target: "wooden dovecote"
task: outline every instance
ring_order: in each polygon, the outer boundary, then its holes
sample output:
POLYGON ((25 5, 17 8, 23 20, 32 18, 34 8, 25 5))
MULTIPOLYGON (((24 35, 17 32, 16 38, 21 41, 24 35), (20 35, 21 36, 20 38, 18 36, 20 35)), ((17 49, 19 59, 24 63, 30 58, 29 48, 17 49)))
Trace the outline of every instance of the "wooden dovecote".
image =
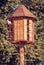
POLYGON ((23 5, 18 6, 15 10, 16 11, 14 11, 8 16, 7 20, 10 20, 7 22, 9 23, 8 26, 9 31, 8 29, 9 33, 9 41, 13 42, 11 43, 16 43, 17 41, 17 43, 22 42, 26 43, 24 42, 29 43, 34 43, 34 23, 36 20, 36 16, 35 16, 23 5))

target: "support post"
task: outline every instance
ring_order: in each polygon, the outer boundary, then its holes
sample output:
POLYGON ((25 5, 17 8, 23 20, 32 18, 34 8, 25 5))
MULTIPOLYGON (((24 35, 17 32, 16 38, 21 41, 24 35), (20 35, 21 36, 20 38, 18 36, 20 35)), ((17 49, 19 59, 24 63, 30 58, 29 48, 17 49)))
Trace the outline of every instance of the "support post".
POLYGON ((20 65, 24 65, 24 44, 23 46, 21 43, 19 51, 20 49, 19 53, 20 51, 20 65))

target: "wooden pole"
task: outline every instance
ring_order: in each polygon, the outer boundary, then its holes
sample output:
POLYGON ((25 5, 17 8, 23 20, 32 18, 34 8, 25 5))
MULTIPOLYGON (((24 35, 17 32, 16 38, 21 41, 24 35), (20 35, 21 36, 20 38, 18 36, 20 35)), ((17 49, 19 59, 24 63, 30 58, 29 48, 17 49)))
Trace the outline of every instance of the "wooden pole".
POLYGON ((24 65, 24 44, 23 46, 21 43, 19 51, 20 49, 19 53, 20 51, 20 65, 24 65))

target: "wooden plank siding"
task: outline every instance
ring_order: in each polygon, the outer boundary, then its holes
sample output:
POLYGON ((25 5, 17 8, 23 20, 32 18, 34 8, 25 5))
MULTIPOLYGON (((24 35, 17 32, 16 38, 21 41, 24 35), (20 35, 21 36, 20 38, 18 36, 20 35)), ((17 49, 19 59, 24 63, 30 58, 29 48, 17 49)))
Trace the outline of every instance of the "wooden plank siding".
POLYGON ((24 41, 28 40, 27 39, 27 19, 24 19, 24 41))
POLYGON ((34 42, 34 22, 31 20, 29 20, 29 41, 34 42))
POLYGON ((23 20, 15 20, 14 23, 14 40, 17 41, 21 41, 24 39, 23 36, 24 38, 23 34, 24 36, 23 32, 24 34, 23 30, 24 31, 23 27, 24 29, 23 20))
POLYGON ((22 41, 34 42, 34 22, 30 19, 31 20, 25 19, 21 19, 23 20, 14 20, 12 24, 13 25, 9 27, 9 40, 12 41, 16 42, 19 41, 17 42, 22 41), (11 30, 12 29, 14 30, 11 30))
POLYGON ((29 41, 32 41, 32 20, 29 20, 29 41))
POLYGON ((34 30, 34 22, 32 22, 32 38, 33 44, 35 42, 34 37, 34 33, 35 35, 34 30))
POLYGON ((27 19, 24 19, 24 20, 15 20, 13 23, 14 24, 14 27, 13 27, 14 28, 14 41, 34 41, 34 24, 32 20, 29 20, 29 23, 27 19), (29 27, 29 31, 27 27, 29 27), (30 36, 28 37, 28 35, 30 36), (27 24, 28 23, 28 24, 27 24), (29 38, 29 39, 28 39, 29 38))

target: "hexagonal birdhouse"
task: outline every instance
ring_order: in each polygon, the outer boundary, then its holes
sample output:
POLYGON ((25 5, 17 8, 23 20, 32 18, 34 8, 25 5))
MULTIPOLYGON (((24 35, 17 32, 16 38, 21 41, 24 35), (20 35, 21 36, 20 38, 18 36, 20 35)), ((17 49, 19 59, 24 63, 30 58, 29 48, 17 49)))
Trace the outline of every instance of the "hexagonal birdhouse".
POLYGON ((24 45, 26 41, 26 44, 30 43, 34 43, 34 23, 36 20, 36 16, 35 16, 23 5, 18 6, 15 10, 16 11, 14 11, 9 15, 7 19, 8 23, 8 27, 9 39, 8 37, 9 41, 10 41, 15 44, 16 42, 16 44, 21 42, 25 42, 23 43, 24 45))

